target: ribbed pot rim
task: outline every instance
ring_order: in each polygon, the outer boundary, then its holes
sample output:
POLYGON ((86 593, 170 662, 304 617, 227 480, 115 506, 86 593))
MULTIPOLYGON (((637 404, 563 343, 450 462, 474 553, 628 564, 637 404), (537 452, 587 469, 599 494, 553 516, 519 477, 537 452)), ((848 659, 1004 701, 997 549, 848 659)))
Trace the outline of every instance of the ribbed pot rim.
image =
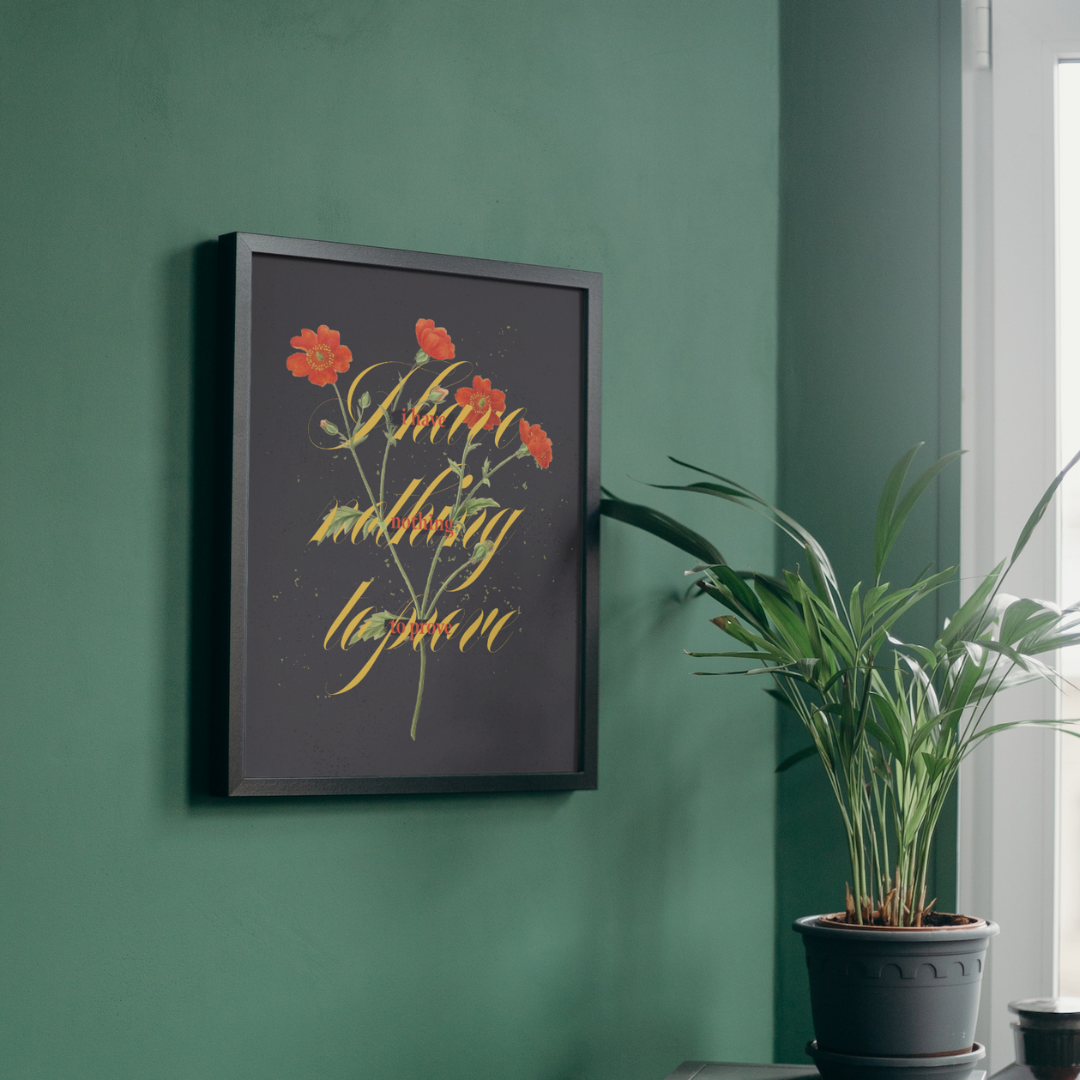
POLYGON ((830 1051, 820 1050, 815 1039, 806 1045, 806 1053, 816 1061, 820 1060, 827 1063, 842 1064, 854 1067, 889 1067, 940 1068, 944 1066, 960 1066, 977 1062, 987 1055, 983 1044, 975 1043, 972 1050, 958 1054, 923 1056, 887 1056, 852 1055, 830 1051))
POLYGON ((980 919, 974 924, 925 928, 898 928, 859 926, 847 924, 832 924, 821 921, 831 917, 827 914, 806 916, 795 920, 791 927, 802 936, 850 940, 939 941, 946 935, 952 940, 966 940, 988 938, 999 934, 999 926, 991 921, 980 919))

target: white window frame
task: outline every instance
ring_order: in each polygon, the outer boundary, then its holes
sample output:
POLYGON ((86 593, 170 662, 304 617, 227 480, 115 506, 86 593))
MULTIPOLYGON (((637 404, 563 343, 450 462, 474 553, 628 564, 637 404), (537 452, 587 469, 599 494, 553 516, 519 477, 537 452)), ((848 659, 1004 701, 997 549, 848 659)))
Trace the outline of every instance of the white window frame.
MULTIPOLYGON (((961 572, 965 587, 1008 554, 1033 503, 1058 468, 1055 199, 1055 94, 1057 61, 1080 55, 1080 4, 1075 0, 993 0, 991 43, 986 57, 985 22, 989 0, 962 0, 965 48, 963 82, 963 444, 961 572)), ((1057 992, 1058 737, 1054 732, 1027 730, 998 735, 971 757, 961 770, 958 896, 960 911, 987 916, 1000 924, 1003 932, 991 945, 977 1036, 988 1048, 991 1074, 1014 1060, 1008 1001, 1021 997, 1050 996, 1057 992)), ((1049 513, 1006 585, 1007 592, 1055 599, 1059 589, 1059 531, 1049 513)), ((1057 715, 1057 693, 1044 683, 1009 691, 993 708, 993 721, 1057 715)))

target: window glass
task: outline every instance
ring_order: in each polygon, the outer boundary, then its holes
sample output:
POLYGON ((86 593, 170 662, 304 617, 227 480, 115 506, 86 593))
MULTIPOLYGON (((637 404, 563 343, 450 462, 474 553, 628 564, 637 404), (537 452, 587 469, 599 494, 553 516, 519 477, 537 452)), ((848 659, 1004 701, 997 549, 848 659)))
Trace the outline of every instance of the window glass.
MULTIPOLYGON (((1058 319, 1061 454, 1063 463, 1080 449, 1080 62, 1061 62, 1058 71, 1057 163, 1058 319)), ((1060 918, 1059 977, 1061 994, 1080 996, 1080 738, 1061 737, 1060 918)), ((1063 486, 1062 505, 1061 600, 1068 605, 1080 602, 1080 476, 1075 471, 1063 486)), ((1061 697, 1062 717, 1080 720, 1080 647, 1062 654, 1062 670, 1068 682, 1061 697)))

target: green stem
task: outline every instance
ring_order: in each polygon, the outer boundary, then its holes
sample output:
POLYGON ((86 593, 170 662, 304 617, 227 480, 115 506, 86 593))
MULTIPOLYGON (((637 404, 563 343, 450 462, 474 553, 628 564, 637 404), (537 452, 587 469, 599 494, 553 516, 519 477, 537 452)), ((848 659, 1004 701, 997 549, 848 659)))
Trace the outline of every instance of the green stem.
MULTIPOLYGON (((419 618, 421 608, 416 593, 398 555, 395 547, 391 542, 389 532, 383 514, 382 502, 376 504, 374 494, 360 462, 354 446, 350 437, 349 447, 367 493, 375 509, 377 524, 381 529, 391 554, 407 587, 419 618)), ((346 428, 349 428, 349 418, 336 381, 333 385, 339 402, 346 428)), ((385 477, 385 464, 382 472, 385 477)))
MULTIPOLYGON (((365 487, 375 509, 376 518, 391 554, 407 587, 415 609, 418 621, 423 622, 421 605, 411 582, 392 543, 383 513, 388 455, 391 439, 389 414, 384 411, 387 429, 387 438, 380 475, 380 494, 379 503, 375 502, 374 494, 362 467, 351 438, 349 442, 349 447, 365 487)), ((414 741, 422 701, 426 663, 426 655, 422 635, 419 640, 421 660, 418 690, 410 734, 414 741)), ((349 428, 349 418, 340 391, 335 382, 334 387, 347 431, 349 428)))
MULTIPOLYGON (((485 479, 489 481, 492 476, 500 469, 511 461, 516 459, 520 456, 516 450, 514 453, 509 456, 493 468, 490 471, 485 479)), ((490 483, 488 485, 490 488, 490 483)))
MULTIPOLYGON (((437 564, 446 539, 445 535, 440 539, 432 561, 423 596, 423 618, 427 619, 445 588, 451 579, 449 577, 429 606, 428 599, 437 564)), ((450 517, 451 522, 454 521, 461 505, 463 492, 466 458, 473 446, 471 432, 467 437, 460 462, 458 487, 450 517)), ((493 475, 495 469, 487 475, 493 475)), ((465 566, 470 565, 468 561, 465 566)))
POLYGON ((460 506, 463 492, 466 458, 472 447, 472 435, 470 431, 466 438, 466 442, 463 448, 460 464, 459 477, 459 481, 451 518, 456 514, 460 506))
POLYGON ((410 732, 410 738, 415 742, 418 720, 423 696, 426 665, 426 651, 424 645, 424 639, 422 635, 418 638, 420 654, 420 673, 416 700, 410 732))
POLYGON ((389 451, 391 446, 392 437, 388 432, 386 438, 386 442, 380 474, 379 493, 379 513, 381 513, 381 509, 385 504, 385 486, 389 451))
POLYGON ((445 532, 440 538, 435 552, 433 558, 425 586, 422 603, 424 607, 423 614, 425 620, 429 615, 428 600, 432 582, 441 551, 446 539, 445 532))
POLYGON ((432 600, 430 605, 431 609, 435 609, 440 598, 443 593, 455 577, 463 571, 474 565, 471 558, 458 566, 445 580, 432 600))

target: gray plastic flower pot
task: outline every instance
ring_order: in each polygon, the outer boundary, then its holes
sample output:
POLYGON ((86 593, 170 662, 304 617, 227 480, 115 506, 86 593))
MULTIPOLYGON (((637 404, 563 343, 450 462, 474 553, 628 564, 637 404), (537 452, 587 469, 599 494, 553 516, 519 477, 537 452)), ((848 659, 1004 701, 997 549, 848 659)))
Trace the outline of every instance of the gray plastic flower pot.
POLYGON ((823 1080, 969 1080, 977 1064, 985 1057, 985 1049, 977 1042, 969 1053, 939 1057, 883 1057, 847 1055, 822 1051, 812 1042, 805 1050, 813 1059, 823 1080))
POLYGON ((825 1052, 864 1056, 899 1057, 971 1053, 988 940, 999 932, 995 923, 981 921, 963 926, 925 929, 855 927, 823 923, 821 915, 798 918, 792 927, 802 935, 806 953, 814 1028, 818 1048, 825 1052))

